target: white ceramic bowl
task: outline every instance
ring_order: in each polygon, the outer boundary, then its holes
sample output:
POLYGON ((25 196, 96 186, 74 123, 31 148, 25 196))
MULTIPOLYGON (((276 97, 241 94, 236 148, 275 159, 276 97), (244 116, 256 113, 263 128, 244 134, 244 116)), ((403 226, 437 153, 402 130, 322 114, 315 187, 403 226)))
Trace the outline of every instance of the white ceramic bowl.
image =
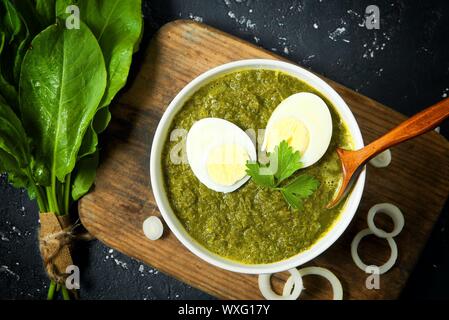
POLYGON ((186 231, 172 210, 165 192, 161 163, 161 156, 166 138, 173 118, 182 107, 185 101, 201 87, 210 81, 230 72, 245 69, 264 69, 279 70, 298 78, 315 88, 332 102, 340 115, 346 123, 353 137, 356 149, 364 147, 363 141, 359 127, 351 111, 341 97, 325 82, 310 72, 298 66, 288 63, 274 60, 258 59, 231 62, 214 68, 200 75, 183 88, 173 100, 168 107, 159 123, 155 134, 151 151, 150 171, 152 188, 156 202, 165 221, 175 235, 189 250, 202 259, 217 267, 236 272, 252 274, 274 273, 284 271, 301 265, 315 258, 332 245, 343 233, 351 221, 358 207, 363 191, 365 180, 365 169, 360 175, 347 199, 346 204, 340 216, 329 231, 309 249, 285 260, 268 264, 244 264, 221 257, 209 251, 194 240, 186 231))

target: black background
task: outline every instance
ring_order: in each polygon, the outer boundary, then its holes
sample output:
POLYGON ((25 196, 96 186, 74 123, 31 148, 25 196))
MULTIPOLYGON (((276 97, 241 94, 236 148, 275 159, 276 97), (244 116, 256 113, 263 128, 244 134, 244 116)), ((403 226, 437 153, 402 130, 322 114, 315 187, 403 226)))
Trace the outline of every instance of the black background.
MULTIPOLYGON (((166 22, 181 18, 198 20, 285 56, 301 65, 336 81, 410 116, 427 106, 449 95, 449 2, 444 0, 438 1, 401 1, 297 0, 150 0, 144 2, 145 32, 141 52, 135 59, 131 79, 136 74, 142 54, 155 31, 166 22), (370 30, 361 25, 365 9, 370 4, 376 4, 380 10, 380 30, 370 30)), ((13 189, 6 181, 6 175, 0 177, 0 299, 45 299, 48 284, 38 252, 37 233, 37 204, 29 201, 25 192, 13 189)), ((95 241, 79 247, 75 255, 81 268, 81 297, 85 299, 211 299, 208 295, 167 276, 150 267, 108 248, 99 242, 95 241)), ((419 262, 403 294, 402 298, 449 298, 449 238, 446 230, 448 226, 449 204, 447 204, 419 262)), ((449 138, 449 126, 447 122, 442 127, 442 134, 449 138)), ((414 250, 413 243, 408 250, 414 250)))

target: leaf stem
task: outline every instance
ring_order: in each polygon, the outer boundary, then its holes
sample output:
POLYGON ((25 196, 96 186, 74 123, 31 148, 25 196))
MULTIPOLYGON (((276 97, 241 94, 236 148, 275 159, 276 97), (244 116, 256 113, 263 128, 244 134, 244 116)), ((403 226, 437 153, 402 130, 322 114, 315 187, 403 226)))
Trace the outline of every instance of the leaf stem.
POLYGON ((36 200, 37 200, 40 212, 45 212, 49 211, 47 209, 45 195, 42 191, 43 191, 41 187, 37 185, 35 181, 30 167, 28 166, 26 169, 26 173, 29 179, 36 189, 36 200))
POLYGON ((54 213, 59 215, 59 208, 57 200, 56 182, 56 178, 53 174, 51 190, 52 192, 52 199, 55 211, 56 212, 54 213))
POLYGON ((53 205, 53 211, 56 215, 60 215, 60 211, 57 200, 56 189, 56 177, 54 173, 52 175, 52 179, 50 192, 51 201, 49 198, 49 203, 52 203, 53 205))
POLYGON ((53 300, 54 298, 55 289, 56 287, 56 283, 52 280, 51 280, 47 295, 47 300, 53 300))
POLYGON ((48 211, 53 212, 55 212, 55 210, 52 199, 51 187, 46 187, 46 192, 48 203, 48 211))
POLYGON ((71 173, 69 173, 66 177, 64 187, 64 214, 68 214, 69 213, 70 199, 70 192, 71 186, 70 188, 71 180, 71 173))
POLYGON ((46 196, 41 187, 40 186, 36 186, 36 188, 37 192, 36 197, 40 211, 41 212, 48 212, 48 208, 46 202, 46 196))
POLYGON ((64 301, 65 300, 70 300, 70 296, 68 291, 67 288, 63 285, 61 285, 61 289, 64 301))
POLYGON ((65 194, 66 190, 65 190, 67 175, 63 182, 58 181, 60 180, 56 180, 56 198, 59 210, 61 215, 64 215, 68 213, 69 212, 65 210, 65 194))

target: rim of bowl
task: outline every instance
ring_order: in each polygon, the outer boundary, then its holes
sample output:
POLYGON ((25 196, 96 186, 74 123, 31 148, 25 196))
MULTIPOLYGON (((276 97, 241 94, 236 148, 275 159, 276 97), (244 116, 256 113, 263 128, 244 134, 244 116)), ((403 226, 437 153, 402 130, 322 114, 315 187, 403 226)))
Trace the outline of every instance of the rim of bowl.
POLYGON ((152 143, 150 161, 150 175, 153 194, 159 209, 167 225, 181 243, 198 257, 213 265, 223 269, 235 272, 251 274, 261 274, 282 272, 299 266, 317 257, 331 246, 342 234, 347 228, 355 214, 359 205, 365 184, 366 172, 364 167, 346 200, 346 204, 339 216, 327 232, 309 248, 287 259, 272 263, 264 264, 247 264, 221 257, 205 248, 189 235, 180 222, 173 211, 166 195, 162 171, 161 155, 173 118, 183 106, 186 100, 202 86, 219 77, 233 71, 249 69, 261 69, 278 70, 300 79, 317 90, 331 101, 346 124, 353 138, 355 149, 362 148, 364 144, 360 129, 356 120, 350 109, 338 93, 323 80, 308 70, 288 62, 266 59, 250 59, 248 60, 240 60, 224 64, 213 68, 203 73, 190 82, 179 92, 166 109, 157 127, 152 143))

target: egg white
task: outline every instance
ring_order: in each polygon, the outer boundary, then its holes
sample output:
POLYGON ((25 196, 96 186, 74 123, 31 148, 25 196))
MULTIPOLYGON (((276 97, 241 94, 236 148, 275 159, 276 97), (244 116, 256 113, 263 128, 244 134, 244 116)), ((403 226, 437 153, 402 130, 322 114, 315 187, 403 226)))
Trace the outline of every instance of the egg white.
POLYGON ((271 152, 273 150, 267 150, 267 142, 276 123, 285 119, 295 119, 301 122, 307 128, 309 136, 309 141, 306 149, 301 156, 301 160, 304 168, 310 166, 319 161, 328 149, 332 136, 333 127, 331 114, 327 105, 320 97, 312 93, 304 92, 291 95, 280 103, 273 112, 267 124, 264 139, 262 146, 262 150, 271 152))
POLYGON ((204 118, 194 123, 187 135, 186 142, 186 150, 188 162, 193 172, 200 182, 210 189, 219 192, 228 193, 236 190, 249 180, 249 176, 246 176, 230 186, 218 184, 211 179, 208 173, 207 166, 207 161, 208 153, 216 146, 227 144, 235 144, 246 150, 251 161, 257 160, 257 152, 252 140, 244 131, 234 124, 226 120, 218 118, 204 118))

